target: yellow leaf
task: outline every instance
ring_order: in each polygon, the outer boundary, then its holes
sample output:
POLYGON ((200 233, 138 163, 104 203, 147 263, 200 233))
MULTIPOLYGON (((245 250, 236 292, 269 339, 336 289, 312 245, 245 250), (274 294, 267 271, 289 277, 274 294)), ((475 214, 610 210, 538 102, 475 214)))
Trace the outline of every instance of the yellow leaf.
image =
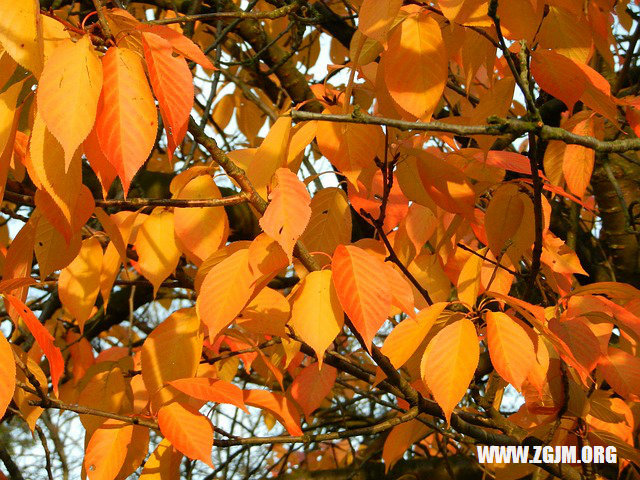
POLYGON ((538 32, 537 39, 540 47, 544 49, 551 49, 576 61, 583 63, 587 63, 593 52, 593 46, 592 31, 588 21, 584 18, 575 18, 577 16, 564 8, 551 5, 545 15, 538 32))
POLYGON ((200 330, 200 322, 193 309, 189 308, 176 311, 156 327, 148 336, 143 345, 141 352, 141 362, 142 378, 151 398, 152 406, 154 411, 172 399, 172 393, 163 387, 167 382, 182 378, 193 377, 197 370, 202 351, 203 336, 200 330))
MULTIPOLYGON (((78 404, 99 410, 116 413, 120 413, 122 409, 126 410, 126 397, 131 394, 130 388, 122 374, 122 370, 113 362, 102 362, 91 367, 83 379, 78 386, 80 391, 77 400, 78 404)), ((88 414, 84 414, 79 417, 83 425, 88 432, 91 432, 98 428, 106 419, 88 414)))
POLYGON ((285 327, 290 317, 290 305, 284 295, 278 291, 265 287, 254 297, 238 316, 237 325, 245 330, 255 334, 272 335, 283 337, 287 337, 285 327))
POLYGON ((107 309, 111 291, 114 283, 120 270, 121 262, 121 258, 119 253, 113 242, 110 242, 107 246, 103 255, 100 278, 100 291, 103 301, 105 310, 107 309))
POLYGON ((365 35, 376 40, 383 42, 396 17, 398 14, 403 3, 402 0, 364 0, 359 12, 359 20, 358 29, 365 35))
POLYGON ((7 407, 11 401, 14 394, 16 375, 16 367, 12 349, 9 343, 6 339, 3 334, 0 334, 0 364, 2 367, 0 370, 0 417, 4 416, 7 407))
POLYGON ((111 419, 107 419, 101 427, 94 432, 89 441, 86 450, 84 462, 84 467, 89 480, 114 480, 124 463, 128 450, 131 446, 134 425, 111 419))
MULTIPOLYGON (((204 208, 175 208, 174 213, 174 226, 176 240, 180 248, 190 260, 199 265, 209 256, 220 248, 226 241, 229 231, 229 223, 224 207, 206 207, 204 208)), ((188 199, 212 199, 221 198, 221 194, 212 177, 201 175, 188 182, 186 186, 177 193, 173 198, 188 199)))
MULTIPOLYGON (((40 399, 38 395, 26 391, 20 388, 16 388, 13 397, 13 399, 21 414, 27 423, 33 433, 37 421, 44 409, 29 402, 36 402, 40 399)), ((32 358, 29 354, 16 345, 11 345, 14 355, 19 358, 22 362, 38 381, 42 387, 48 384, 47 377, 40 367, 37 361, 32 358)), ((32 388, 36 388, 21 369, 17 368, 15 371, 15 380, 24 383, 32 388)), ((3 361, 4 366, 9 364, 3 361)))
POLYGON ((487 324, 487 342, 492 363, 499 375, 521 392, 523 383, 536 362, 536 355, 533 343, 529 335, 521 325, 504 313, 488 311, 485 316, 487 324))
POLYGON ((162 283, 177 267, 181 254, 176 245, 174 237, 171 233, 174 227, 174 214, 162 208, 156 208, 146 219, 138 231, 135 243, 135 247, 139 257, 138 263, 143 276, 149 280, 154 288, 154 297, 162 283))
MULTIPOLYGON (((59 209, 62 222, 56 222, 55 226, 68 240, 74 230, 74 217, 78 208, 78 202, 82 187, 82 161, 79 154, 74 155, 65 170, 65 154, 60 144, 48 129, 39 110, 34 120, 32 133, 29 148, 29 154, 31 166, 29 174, 37 179, 46 193, 50 196, 55 205, 59 209)), ((54 224, 51 214, 47 214, 50 222, 54 224)))
POLYGON ((40 270, 40 275, 41 279, 45 278, 51 273, 65 267, 75 258, 79 251, 81 246, 81 235, 77 234, 72 237, 69 243, 67 243, 61 233, 53 227, 47 218, 36 210, 34 217, 36 224, 35 238, 36 240, 34 249, 40 270))
MULTIPOLYGON (((348 244, 351 240, 352 224, 351 214, 346 195, 342 189, 335 187, 330 187, 318 191, 311 200, 311 216, 308 225, 301 238, 301 239, 310 252, 322 252, 332 255, 339 244, 348 244)), ((317 256, 318 260, 322 263, 324 256, 317 256)))
POLYGON ((98 102, 102 86, 102 65, 93 47, 89 36, 84 36, 75 43, 70 40, 61 43, 46 62, 37 88, 37 100, 38 110, 49 130, 60 143, 65 153, 65 169, 67 169, 75 152, 91 131, 95 122, 98 102))
POLYGON ((477 254, 471 254, 462 268, 457 282, 458 298, 470 307, 475 306, 476 301, 482 287, 481 282, 481 270, 483 263, 483 258, 488 250, 486 246, 485 248, 478 250, 477 254))
POLYGON ((23 86, 23 82, 18 82, 10 87, 0 95, 0 154, 5 151, 11 137, 14 124, 14 118, 16 113, 17 101, 23 86))
POLYGON ((300 339, 312 347, 316 353, 320 365, 321 365, 325 351, 340 332, 343 324, 343 313, 339 300, 332 282, 332 272, 328 270, 312 272, 305 277, 291 299, 292 304, 290 325, 300 339))
POLYGON ((291 128, 291 119, 287 117, 279 117, 272 126, 267 135, 257 150, 253 160, 250 164, 247 171, 247 175, 252 184, 262 197, 266 197, 267 188, 273 176, 278 169, 286 166, 287 158, 287 151, 291 128))
POLYGON ((147 460, 138 480, 179 480, 180 476, 180 465, 182 458, 182 454, 175 450, 171 445, 169 441, 165 437, 158 445, 154 451, 147 460))
POLYGON ((448 57, 438 23, 427 13, 422 13, 417 15, 410 15, 390 33, 388 41, 388 48, 382 57, 384 72, 384 81, 394 101, 403 109, 415 117, 422 119, 429 119, 439 102, 445 86, 448 75, 448 57))
POLYGON ((215 265, 207 274, 201 285, 196 305, 198 316, 208 328, 209 334, 211 340, 230 324, 242 310, 250 299, 254 290, 254 277, 249 266, 249 253, 247 248, 236 252, 215 265))
POLYGON ((294 246, 304 231, 309 221, 311 214, 310 203, 311 199, 304 184, 298 179, 297 175, 286 168, 280 168, 275 172, 274 179, 275 185, 269 197, 270 202, 264 214, 259 223, 264 232, 280 244, 290 261, 292 260, 294 246))
POLYGON ((103 251, 99 241, 95 236, 83 241, 78 255, 60 274, 59 278, 58 291, 61 303, 71 314, 75 318, 82 334, 85 322, 89 318, 100 288, 100 278, 102 269, 103 251))
POLYGON ((387 356, 397 370, 405 364, 424 340, 435 322, 444 309, 449 304, 446 302, 438 302, 422 310, 414 318, 406 318, 393 329, 385 341, 381 350, 383 354, 387 356))
POLYGON ((17 2, 10 0, 0 0, 0 7, 0 43, 4 48, 14 59, 18 63, 38 76, 42 72, 43 60, 42 20, 40 14, 39 0, 24 0, 17 2))
POLYGON ((174 402, 162 407, 158 413, 158 422, 161 432, 165 438, 169 440, 174 447, 188 457, 195 460, 201 460, 212 468, 211 453, 213 445, 213 428, 209 419, 191 407, 174 402))
POLYGON ((421 375, 445 415, 445 419, 449 422, 453 410, 466 392, 478 364, 479 358, 479 346, 475 326, 471 321, 465 318, 456 321, 445 327, 429 342, 421 361, 421 375))

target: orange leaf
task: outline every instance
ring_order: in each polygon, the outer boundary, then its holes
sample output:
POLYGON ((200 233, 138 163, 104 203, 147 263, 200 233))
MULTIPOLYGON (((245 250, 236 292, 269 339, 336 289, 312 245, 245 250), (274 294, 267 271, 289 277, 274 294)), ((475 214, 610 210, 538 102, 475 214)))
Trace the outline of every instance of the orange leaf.
POLYGON ((91 167, 98 179, 102 188, 103 197, 107 198, 110 187, 117 176, 115 168, 109 162, 100 145, 95 128, 88 135, 83 144, 83 149, 86 157, 91 167))
POLYGON ((422 377, 432 393, 436 401, 442 409, 448 423, 454 409, 466 392, 478 364, 479 358, 479 347, 477 334, 474 324, 466 318, 454 322, 444 327, 429 343, 421 360, 421 371, 422 377))
POLYGON ((85 323, 89 318, 100 288, 100 281, 103 253, 100 241, 96 237, 92 237, 83 241, 79 254, 66 268, 61 271, 59 278, 58 291, 61 303, 75 318, 82 334, 85 323))
POLYGON ((386 320, 391 308, 391 294, 388 280, 385 274, 386 268, 382 261, 357 247, 340 245, 335 251, 332 261, 333 282, 342 307, 351 320, 355 328, 362 337, 366 348, 369 349, 373 339, 378 330, 386 320))
POLYGON ((153 33, 143 32, 142 37, 145 58, 153 91, 158 101, 168 141, 167 154, 170 162, 176 148, 180 145, 186 133, 190 113, 193 105, 194 89, 192 75, 184 58, 173 56, 172 46, 168 41, 153 33))
POLYGON ((277 418, 285 427, 290 435, 302 435, 299 418, 300 414, 294 404, 284 395, 264 390, 244 390, 244 402, 248 405, 267 410, 277 418))
POLYGON ((113 166, 122 182, 125 194, 128 192, 132 178, 147 159, 154 145, 157 131, 157 116, 155 104, 140 57, 134 51, 124 48, 113 47, 108 49, 102 60, 104 78, 101 98, 95 126, 101 148, 108 160, 113 166))
POLYGON ((337 376, 337 369, 326 364, 322 366, 319 362, 306 367, 296 375, 290 387, 291 396, 301 406, 305 416, 310 417, 313 412, 321 405, 324 400, 331 392, 337 376))
POLYGON ((381 64, 385 74, 384 81, 386 86, 394 101, 403 109, 415 117, 422 119, 430 118, 438 103, 444 90, 448 74, 448 58, 439 25, 427 12, 409 16, 397 27, 391 31, 388 40, 388 47, 382 56, 381 64), (402 75, 397 74, 402 71, 402 75))
MULTIPOLYGON (((348 201, 343 190, 335 186, 317 191, 311 200, 311 216, 308 225, 301 238, 306 247, 312 252, 322 252, 332 255, 338 245, 349 243, 351 239, 352 229, 352 221, 348 201)), ((317 258, 322 262, 322 256, 317 258)))
POLYGON ((306 343, 313 348, 321 366, 325 351, 340 332, 343 324, 343 313, 338 296, 332 282, 332 272, 328 270, 312 272, 305 277, 291 299, 292 304, 290 325, 298 336, 306 343))
POLYGON ((550 330, 566 343, 578 362, 589 372, 595 368, 601 356, 600 343, 592 330, 585 324, 581 318, 571 318, 560 321, 557 319, 550 319, 549 324, 550 330))
MULTIPOLYGON (((207 207, 203 208, 174 208, 174 227, 176 240, 180 248, 196 265, 200 265, 211 253, 216 251, 226 242, 229 231, 229 222, 224 208, 218 207, 207 207)), ((188 199, 210 199, 221 198, 221 194, 212 177, 203 175, 193 179, 175 195, 175 198, 188 199)))
POLYGON ((5 298, 16 310, 33 336, 49 362, 51 379, 54 393, 58 395, 58 383, 64 371, 64 361, 59 348, 54 345, 54 338, 33 313, 19 298, 9 294, 5 294, 5 298))
POLYGON ((172 233, 174 226, 174 213, 159 207, 151 213, 140 227, 134 244, 139 257, 138 263, 142 273, 151 283, 154 288, 154 297, 162 283, 177 267, 181 254, 176 245, 175 238, 172 233))
POLYGON ((231 383, 216 379, 210 378, 183 378, 168 382, 171 386, 188 395, 203 401, 230 404, 242 409, 248 413, 243 398, 243 391, 239 388, 231 383))
POLYGON ((290 261, 292 260, 294 246, 304 231, 309 221, 311 214, 310 202, 311 198, 304 184, 298 179, 297 175, 286 168, 279 168, 274 175, 274 181, 275 185, 269 196, 270 203, 259 223, 264 232, 280 244, 290 261))
POLYGON ((431 428, 416 419, 411 421, 399 424, 392 428, 385 440, 382 453, 382 457, 385 464, 385 471, 388 472, 398 460, 402 458, 404 454, 412 445, 426 436, 431 428))
POLYGON ((170 442, 165 437, 158 445, 147 460, 138 480, 179 480, 180 476, 180 464, 183 456, 171 446, 170 442))
POLYGON ((89 36, 85 35, 75 43, 70 40, 61 42, 46 62, 38 84, 37 95, 38 110, 49 130, 63 147, 65 154, 65 170, 67 169, 75 152, 91 131, 94 124, 103 80, 102 65, 94 49, 89 36))
POLYGON ((188 457, 195 460, 200 460, 212 468, 211 452, 213 445, 213 429, 210 420, 192 407, 174 402, 162 407, 158 413, 158 422, 162 435, 169 440, 174 447, 188 457))
POLYGON ((200 322, 192 308, 176 311, 156 327, 147 337, 142 347, 141 354, 141 362, 142 378, 151 398, 153 410, 172 399, 172 395, 168 390, 163 388, 165 384, 173 380, 195 376, 202 352, 203 337, 200 331, 200 322))
POLYGON ((212 339, 231 323, 242 310, 250 299, 254 290, 254 277, 249 266, 249 251, 245 249, 234 253, 213 267, 206 276, 200 288, 196 306, 199 317, 209 330, 209 335, 212 339))
POLYGON ((420 345, 425 339, 431 328, 441 313, 447 306, 449 302, 438 302, 422 310, 413 318, 407 318, 395 326, 385 341, 381 349, 382 353, 388 357, 394 367, 398 369, 403 366, 416 351, 420 345))
POLYGON ((107 419, 100 428, 94 432, 89 441, 86 450, 84 462, 84 466, 89 480, 114 480, 123 465, 128 451, 131 447, 134 425, 111 419, 107 419))
POLYGON ((364 0, 360 9, 358 27, 363 34, 369 37, 382 42, 385 38, 403 3, 402 0, 364 0))
POLYGON ((143 24, 138 27, 140 30, 150 32, 161 37, 170 42, 174 50, 178 53, 200 65, 204 68, 211 70, 216 68, 195 43, 180 33, 164 25, 145 25, 143 24))
POLYGON ((609 347, 608 355, 602 358, 600 368, 606 380, 615 392, 626 399, 633 395, 640 395, 640 358, 631 355, 615 347, 609 347))
POLYGON ((3 334, 0 334, 0 364, 2 367, 0 370, 0 418, 4 415, 5 411, 12 399, 15 390, 16 368, 13 352, 9 343, 6 339, 3 334))
POLYGON ((533 343, 529 335, 521 325, 504 313, 488 311, 485 317, 487 328, 487 342, 492 363, 498 373, 519 391, 521 391, 522 385, 536 361, 536 355, 533 343))
MULTIPOLYGON (((316 136, 318 147, 323 155, 355 185, 357 185, 357 179, 364 168, 374 166, 374 158, 378 155, 382 155, 384 148, 384 137, 381 127, 376 125, 349 124, 328 122, 319 122, 317 127, 316 136)), ((332 106, 322 113, 337 114, 343 113, 340 106, 332 106)))

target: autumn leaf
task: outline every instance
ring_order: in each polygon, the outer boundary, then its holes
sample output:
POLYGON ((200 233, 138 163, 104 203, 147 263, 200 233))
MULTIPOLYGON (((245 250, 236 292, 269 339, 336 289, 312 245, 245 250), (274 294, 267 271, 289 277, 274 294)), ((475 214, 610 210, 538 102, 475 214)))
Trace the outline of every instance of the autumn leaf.
POLYGON ((332 261, 333 283, 342 307, 363 339, 365 348, 369 349, 376 333, 385 321, 390 312, 391 298, 388 280, 385 274, 385 266, 382 261, 357 247, 341 245, 335 250, 332 261))
POLYGON ((170 441, 172 446, 191 459, 199 460, 214 469, 211 457, 211 452, 213 445, 213 428, 209 419, 191 407, 177 402, 172 402, 159 409, 158 416, 158 425, 163 436, 170 441))
POLYGON ((142 480, 158 480, 179 478, 182 454, 172 447, 169 441, 165 437, 158 445, 147 460, 139 478, 142 480))
POLYGON ((83 241, 77 257, 60 273, 58 294, 61 302, 77 321, 81 334, 85 323, 89 318, 99 291, 103 252, 99 241, 95 236, 83 241))
POLYGON ((359 21, 358 28, 365 35, 379 41, 383 41, 402 5, 402 0, 386 1, 382 0, 365 0, 360 8, 359 15, 359 21))
POLYGON ((318 408, 331 391, 336 380, 337 372, 335 368, 325 364, 315 363, 304 368, 295 378, 290 388, 292 398, 301 406, 304 414, 309 418, 313 412, 318 408))
POLYGON ((95 122, 97 109, 103 82, 102 65, 91 43, 89 36, 84 36, 75 43, 70 40, 60 44, 46 62, 38 84, 37 97, 38 111, 46 123, 47 127, 60 143, 65 153, 65 169, 67 169, 75 152, 91 131, 95 122), (64 97, 64 102, 58 102, 59 97, 64 97))
POLYGON ((302 435, 299 418, 300 414, 294 404, 285 396, 279 393, 262 390, 244 390, 244 402, 248 405, 267 410, 277 418, 285 427, 290 435, 302 435))
POLYGON ((430 430, 428 426, 417 420, 411 420, 411 421, 399 424, 392 429, 386 439, 383 447, 382 456, 385 466, 385 471, 388 472, 394 465, 397 461, 401 459, 407 450, 414 444, 426 436, 430 430))
POLYGON ((193 78, 186 62, 183 57, 174 57, 171 43, 159 36, 148 32, 142 32, 142 37, 145 60, 148 68, 151 85, 158 102, 164 125, 167 135, 169 160, 171 160, 173 153, 183 140, 186 133, 188 120, 193 103, 194 91, 193 78))
POLYGON ((0 14, 3 20, 0 27, 0 43, 15 61, 39 77, 43 66, 43 51, 42 22, 40 14, 39 0, 26 0, 18 3, 8 0, 1 0, 0 5, 0 14))
POLYGON ((413 318, 406 318, 393 329, 383 344, 381 351, 391 362, 393 366, 397 369, 403 366, 414 353, 425 339, 438 317, 447 306, 447 302, 438 302, 422 310, 413 318))
MULTIPOLYGON (((352 231, 352 220, 346 195, 340 188, 330 187, 317 191, 311 200, 311 216, 308 224, 301 238, 306 247, 312 252, 320 251, 332 256, 338 245, 350 243, 352 231)), ((317 258, 322 262, 322 257, 317 258)))
POLYGON ((444 43, 438 22, 427 13, 422 13, 417 15, 410 15, 389 34, 387 50, 382 56, 385 84, 394 101, 404 110, 409 112, 413 118, 429 119, 436 107, 444 88, 447 77, 448 60, 445 54, 444 43), (398 75, 398 71, 402 71, 403 75, 398 75))
POLYGON ((332 279, 332 272, 327 270, 312 272, 304 278, 299 288, 293 295, 290 301, 292 303, 290 325, 298 336, 306 343, 312 347, 316 353, 320 365, 322 365, 324 353, 339 333, 343 324, 343 312, 332 279))
POLYGON ((243 249, 232 254, 213 267, 207 274, 202 283, 196 304, 198 316, 207 327, 209 332, 209 337, 212 339, 231 323, 242 310, 250 299, 254 290, 254 276, 249 267, 249 250, 243 249))
POLYGON ((42 350, 49 362, 51 380, 54 392, 57 396, 58 392, 58 383, 64 372, 64 360, 59 348, 54 345, 54 338, 35 316, 33 312, 18 298, 12 295, 5 294, 5 298, 18 313, 42 350))
POLYGON ((152 406, 154 410, 171 399, 172 395, 164 386, 171 381, 195 376, 201 355, 203 344, 203 336, 200 332, 200 322, 192 308, 178 310, 168 317, 149 334, 142 347, 141 354, 141 368, 143 380, 152 402, 152 406))
POLYGON ((447 422, 450 422, 451 414, 466 392, 478 364, 479 358, 479 345, 475 327, 469 319, 460 319, 446 326, 432 338, 427 347, 421 361, 421 373, 423 379, 443 411, 447 422))
POLYGON ((242 409, 249 413, 244 404, 242 390, 231 383, 216 379, 210 378, 184 378, 168 382, 171 386, 188 395, 204 401, 211 402, 230 404, 242 409))
MULTIPOLYGON (((182 251, 198 265, 202 263, 211 253, 217 250, 224 244, 229 233, 229 222, 225 210, 220 207, 204 207, 202 208, 175 208, 174 213, 174 225, 176 241, 182 251)), ((221 192, 211 177, 206 175, 200 175, 188 182, 174 197, 182 199, 212 199, 221 198, 221 192)))
POLYGON ((138 262, 142 273, 153 285, 155 295, 163 281, 174 271, 179 261, 181 254, 176 244, 174 236, 165 234, 172 231, 174 224, 174 213, 158 207, 151 213, 140 227, 134 244, 139 257, 138 262))
POLYGON ((90 480, 111 480, 115 478, 123 465, 128 451, 132 447, 131 443, 132 439, 134 425, 125 423, 117 420, 107 419, 103 425, 93 433, 87 445, 84 462, 84 467, 90 480))
POLYGON ((487 325, 487 342, 492 363, 498 373, 518 390, 521 391, 522 385, 536 361, 536 356, 533 343, 529 334, 521 324, 502 312, 487 312, 485 318, 487 325))
POLYGON ((125 195, 128 191, 133 177, 149 156, 155 140, 157 128, 157 116, 155 102, 148 84, 140 57, 134 52, 126 48, 111 47, 102 58, 103 76, 103 86, 95 127, 100 145, 104 154, 115 169, 123 185, 125 195))
POLYGON ((16 368, 15 362, 13 356, 13 352, 9 343, 3 335, 0 335, 0 364, 4 367, 0 371, 0 416, 3 416, 13 396, 15 388, 16 368))
POLYGON ((273 183, 275 184, 269 196, 270 203, 259 223, 264 232, 279 243, 291 262, 294 246, 304 231, 309 221, 311 214, 310 202, 311 198, 304 185, 293 172, 286 168, 281 168, 275 171, 273 183))

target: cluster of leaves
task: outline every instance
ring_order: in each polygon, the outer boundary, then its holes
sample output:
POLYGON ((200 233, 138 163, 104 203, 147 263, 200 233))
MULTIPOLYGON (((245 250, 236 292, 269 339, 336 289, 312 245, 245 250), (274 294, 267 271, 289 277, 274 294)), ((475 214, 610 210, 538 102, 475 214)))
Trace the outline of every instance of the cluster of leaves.
MULTIPOLYGON (((629 270, 639 274, 634 209, 640 202, 636 177, 629 187, 609 165, 619 158, 638 165, 640 107, 634 49, 639 37, 637 3, 606 0, 482 0, 309 2, 251 2, 247 11, 231 0, 180 2, 131 2, 128 11, 117 4, 0 0, 0 195, 4 212, 1 292, 6 308, 0 344, 0 418, 44 435, 38 423, 46 409, 78 414, 86 435, 82 474, 91 480, 180 478, 183 457, 189 478, 195 459, 225 475, 233 454, 269 445, 262 460, 244 475, 335 469, 349 472, 381 457, 387 472, 404 457, 442 457, 452 477, 451 455, 472 457, 475 444, 616 445, 621 459, 614 474, 640 466, 637 438, 640 409, 640 290, 619 280, 629 270), (238 418, 261 411, 265 433, 280 422, 288 435, 258 435, 238 418), (307 72, 327 47, 333 64, 320 82, 307 72), (515 413, 501 409, 508 384, 520 393, 525 403, 515 413), (636 247, 635 267, 620 253, 636 247), (148 308, 153 304, 166 313, 155 319, 148 308), (237 413, 219 424, 230 407, 237 413)), ((593 465, 487 466, 495 478, 516 479, 540 470, 570 480, 593 474, 593 465)), ((11 474, 21 479, 18 465, 6 453, 0 457, 11 474)), ((44 440, 48 477, 53 477, 50 454, 44 440)))

